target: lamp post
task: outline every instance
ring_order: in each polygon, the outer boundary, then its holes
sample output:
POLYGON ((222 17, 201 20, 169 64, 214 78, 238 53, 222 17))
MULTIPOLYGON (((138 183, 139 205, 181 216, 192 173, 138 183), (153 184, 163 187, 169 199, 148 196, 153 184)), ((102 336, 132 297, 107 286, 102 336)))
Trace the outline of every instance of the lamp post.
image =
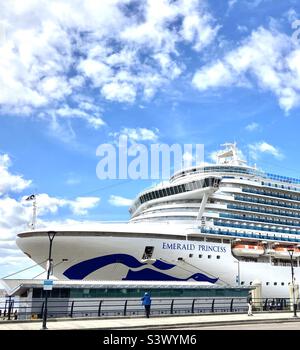
POLYGON ((288 252, 290 256, 291 271, 292 277, 292 284, 293 302, 293 317, 297 317, 297 312, 296 314, 297 306, 295 299, 295 295, 294 280, 294 273, 293 260, 293 256, 294 250, 292 249, 288 249, 288 252))
MULTIPOLYGON (((52 257, 51 259, 52 251, 52 246, 53 240, 56 234, 56 232, 54 231, 49 231, 48 233, 49 243, 50 241, 49 248, 49 255, 47 265, 47 280, 49 280, 52 264, 52 257)), ((48 296, 49 290, 44 290, 45 294, 44 300, 43 321, 42 329, 45 330, 47 329, 46 322, 47 324, 47 310, 48 296)))

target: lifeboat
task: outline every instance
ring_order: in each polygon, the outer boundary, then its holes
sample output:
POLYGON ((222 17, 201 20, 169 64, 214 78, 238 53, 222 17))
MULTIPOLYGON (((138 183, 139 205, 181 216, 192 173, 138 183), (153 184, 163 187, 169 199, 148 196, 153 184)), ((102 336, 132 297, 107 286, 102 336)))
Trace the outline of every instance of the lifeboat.
POLYGON ((290 259, 290 255, 289 250, 293 249, 293 256, 292 254, 293 259, 296 258, 300 257, 300 249, 296 247, 291 247, 279 245, 275 247, 274 248, 275 253, 274 256, 275 258, 284 259, 290 259))
POLYGON ((265 251, 263 246, 258 244, 246 242, 239 242, 235 244, 234 244, 232 248, 232 250, 233 254, 237 256, 252 257, 257 257, 263 255, 265 251))

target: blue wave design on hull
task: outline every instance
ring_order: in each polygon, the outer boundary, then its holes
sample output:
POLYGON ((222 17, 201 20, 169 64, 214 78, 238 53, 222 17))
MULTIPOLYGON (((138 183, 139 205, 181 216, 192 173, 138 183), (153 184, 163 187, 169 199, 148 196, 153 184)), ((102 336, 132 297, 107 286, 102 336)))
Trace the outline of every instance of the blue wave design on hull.
POLYGON ((168 270, 176 266, 177 265, 171 264, 169 264, 164 262, 160 260, 156 260, 152 265, 153 266, 157 268, 157 269, 164 270, 168 270))
POLYGON ((121 280, 133 280, 138 281, 136 280, 159 281, 186 281, 190 279, 194 279, 195 281, 202 282, 209 282, 213 284, 217 282, 218 278, 211 278, 205 275, 206 274, 196 273, 187 278, 183 279, 168 275, 151 269, 146 268, 140 271, 135 271, 129 270, 127 276, 121 280))
MULTIPOLYGON (((142 263, 134 257, 127 254, 110 254, 112 255, 107 255, 83 261, 70 267, 63 273, 66 277, 70 279, 79 280, 83 279, 90 274, 95 271, 103 267, 111 264, 118 263, 122 264, 130 268, 138 268, 147 265, 147 263, 142 263)), ((176 266, 176 265, 166 263, 157 259, 153 265, 153 266, 161 270, 168 270, 176 266)))

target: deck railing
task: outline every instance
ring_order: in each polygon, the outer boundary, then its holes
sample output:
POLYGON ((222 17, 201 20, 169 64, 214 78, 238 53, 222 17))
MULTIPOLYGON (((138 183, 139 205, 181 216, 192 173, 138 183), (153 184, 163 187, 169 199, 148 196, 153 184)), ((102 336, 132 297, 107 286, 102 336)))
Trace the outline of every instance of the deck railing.
MULTIPOLYGON (((116 298, 88 299, 76 298, 72 299, 66 298, 50 298, 48 301, 48 318, 54 318, 111 317, 140 316, 144 314, 144 309, 139 298, 116 298)), ((242 313, 247 312, 247 301, 245 297, 229 297, 191 298, 152 298, 151 315, 177 315, 219 313, 242 313)), ((20 320, 41 319, 44 311, 44 299, 33 299, 30 301, 16 300, 10 298, 0 303, 0 320, 20 320)), ((263 299, 253 299, 253 311, 290 311, 292 306, 289 298, 265 298, 263 299)))

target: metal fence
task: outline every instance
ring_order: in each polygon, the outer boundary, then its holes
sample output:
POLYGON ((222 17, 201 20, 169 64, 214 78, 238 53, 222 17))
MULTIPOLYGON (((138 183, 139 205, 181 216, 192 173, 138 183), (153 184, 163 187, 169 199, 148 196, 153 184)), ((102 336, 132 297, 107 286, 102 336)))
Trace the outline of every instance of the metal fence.
MULTIPOLYGON (((144 309, 139 298, 130 298, 126 299, 116 298, 90 299, 49 298, 48 303, 47 312, 48 318, 60 318, 97 317, 136 316, 144 314, 144 309)), ((233 298, 227 297, 220 297, 218 298, 152 298, 151 313, 153 315, 195 314, 210 313, 224 313, 247 312, 247 301, 245 297, 237 297, 233 298)), ((0 319, 10 320, 17 319, 21 320, 32 319, 41 319, 44 311, 44 299, 18 300, 12 298, 8 298, 0 304, 0 319)), ((267 299, 253 299, 253 311, 287 311, 291 309, 290 299, 284 298, 271 298, 267 299)))

